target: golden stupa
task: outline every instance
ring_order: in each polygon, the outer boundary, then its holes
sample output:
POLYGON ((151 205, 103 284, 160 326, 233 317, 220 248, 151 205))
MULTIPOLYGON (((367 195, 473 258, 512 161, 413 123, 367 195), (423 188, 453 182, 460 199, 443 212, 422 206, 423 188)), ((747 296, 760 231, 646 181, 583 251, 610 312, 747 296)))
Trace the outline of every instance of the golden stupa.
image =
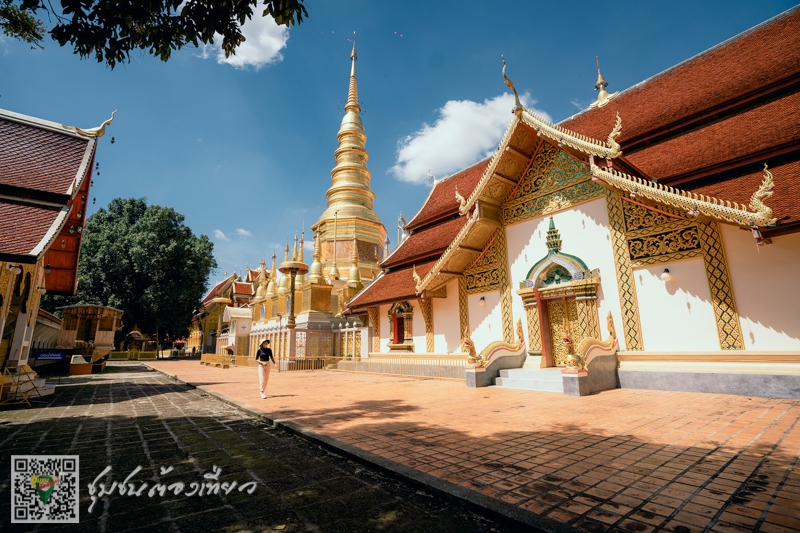
POLYGON ((386 235, 386 229, 373 209, 375 195, 370 186, 371 174, 367 167, 368 153, 365 148, 366 136, 360 116, 361 110, 358 100, 356 69, 357 54, 354 35, 351 57, 351 69, 348 96, 344 114, 338 134, 338 147, 334 153, 336 164, 331 173, 332 185, 326 193, 328 207, 312 227, 319 245, 323 274, 331 283, 336 279, 347 280, 353 263, 353 249, 357 250, 358 264, 362 277, 372 280, 377 270, 376 265, 384 256, 383 242, 386 235))

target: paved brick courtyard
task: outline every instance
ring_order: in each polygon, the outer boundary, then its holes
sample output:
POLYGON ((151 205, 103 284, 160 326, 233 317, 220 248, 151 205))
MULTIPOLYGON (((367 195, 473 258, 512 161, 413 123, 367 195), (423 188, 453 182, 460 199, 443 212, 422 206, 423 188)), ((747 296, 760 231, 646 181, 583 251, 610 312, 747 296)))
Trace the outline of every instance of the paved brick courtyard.
MULTIPOLYGON (((193 389, 140 365, 109 366, 103 375, 62 377, 55 395, 35 403, 34 407, 5 408, 0 414, 0 447, 4 452, 0 467, 0 530, 6 531, 157 532, 218 532, 235 533, 274 531, 358 532, 507 531, 505 527, 323 449, 303 439, 273 427, 201 391, 193 389), (36 525, 10 524, 10 456, 16 454, 57 455, 76 454, 80 456, 81 520, 79 525, 36 525), (87 485, 110 464, 114 481, 120 482, 139 465, 144 468, 135 478, 137 488, 143 481, 186 482, 199 481, 216 465, 222 469, 220 481, 259 482, 253 495, 236 491, 199 497, 123 497, 116 494, 99 500, 90 514, 87 485), (162 466, 175 468, 166 475, 159 474, 162 466)), ((200 366, 194 362, 184 368, 200 366)))
POLYGON ((203 367, 196 361, 157 361, 151 366, 273 418, 287 420, 395 464, 429 474, 458 488, 472 491, 545 517, 544 528, 556 530, 565 524, 584 531, 673 531, 677 533, 749 531, 780 532, 800 531, 800 474, 796 466, 800 444, 800 401, 694 393, 631 390, 615 390, 579 399, 558 394, 488 388, 468 390, 463 383, 322 371, 272 373, 267 401, 258 397, 256 369, 203 367))

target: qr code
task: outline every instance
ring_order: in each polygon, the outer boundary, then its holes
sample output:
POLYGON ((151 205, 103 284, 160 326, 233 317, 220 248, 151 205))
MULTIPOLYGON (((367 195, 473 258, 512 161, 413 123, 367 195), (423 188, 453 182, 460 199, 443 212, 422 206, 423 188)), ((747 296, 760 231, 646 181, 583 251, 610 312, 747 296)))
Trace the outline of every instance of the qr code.
POLYGON ((79 457, 75 455, 64 456, 50 455, 33 456, 12 455, 11 460, 11 482, 12 486, 11 497, 11 523, 79 523, 79 457))

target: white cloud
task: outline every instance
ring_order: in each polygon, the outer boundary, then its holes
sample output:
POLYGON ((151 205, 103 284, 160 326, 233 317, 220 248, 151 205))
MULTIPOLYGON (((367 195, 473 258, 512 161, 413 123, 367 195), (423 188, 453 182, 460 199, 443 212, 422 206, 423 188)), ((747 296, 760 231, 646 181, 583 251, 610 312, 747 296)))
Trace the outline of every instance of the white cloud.
POLYGON ((289 31, 287 27, 278 25, 271 16, 261 16, 257 11, 251 19, 247 20, 242 26, 242 33, 246 39, 236 50, 236 54, 226 57, 220 46, 222 35, 215 34, 215 44, 202 46, 199 56, 204 59, 214 56, 218 64, 228 64, 237 68, 245 68, 251 66, 257 70, 264 66, 280 62, 283 58, 281 51, 285 47, 289 37, 289 31))
POLYGON ((220 230, 216 229, 212 232, 214 237, 220 240, 228 240, 228 239, 224 233, 220 230))
MULTIPOLYGON (((395 165, 388 170, 400 180, 417 183, 429 183, 428 168, 438 179, 471 165, 489 154, 496 148, 513 117, 514 97, 508 92, 480 103, 467 100, 450 100, 439 111, 439 116, 433 125, 424 124, 420 130, 398 141, 397 159, 395 165)), ((521 103, 528 109, 549 120, 549 115, 531 107, 535 102, 529 93, 521 95, 521 103)))
POLYGON ((251 232, 246 230, 242 228, 238 228, 237 227, 236 232, 238 236, 244 238, 249 237, 253 234, 251 232))

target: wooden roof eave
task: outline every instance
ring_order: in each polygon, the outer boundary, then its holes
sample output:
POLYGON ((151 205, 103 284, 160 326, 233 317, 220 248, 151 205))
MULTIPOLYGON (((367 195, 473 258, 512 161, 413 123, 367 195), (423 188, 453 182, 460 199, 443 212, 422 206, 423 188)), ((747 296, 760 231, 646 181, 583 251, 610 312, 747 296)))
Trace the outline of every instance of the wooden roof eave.
POLYGON ((500 227, 499 210, 497 206, 489 205, 485 207, 482 202, 478 202, 466 223, 427 275, 418 282, 415 289, 418 295, 425 291, 432 292, 444 286, 449 282, 463 274, 481 253, 489 242, 496 229, 500 227))

